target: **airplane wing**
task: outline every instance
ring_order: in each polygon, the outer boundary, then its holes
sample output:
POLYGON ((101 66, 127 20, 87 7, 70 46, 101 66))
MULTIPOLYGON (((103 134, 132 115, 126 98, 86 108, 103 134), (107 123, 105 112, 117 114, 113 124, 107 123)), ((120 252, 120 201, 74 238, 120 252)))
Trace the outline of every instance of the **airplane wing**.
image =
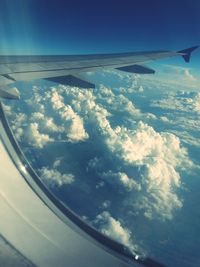
POLYGON ((64 56, 66 55, 40 56, 0 56, 0 97, 4 98, 19 99, 19 92, 14 89, 3 88, 7 85, 17 81, 27 81, 37 79, 45 79, 68 85, 83 87, 83 88, 94 87, 95 85, 84 79, 79 76, 80 73, 107 69, 116 69, 130 73, 149 74, 155 73, 155 71, 147 66, 143 64, 147 62, 176 56, 182 56, 186 62, 190 62, 191 53, 199 46, 195 46, 190 48, 178 51, 157 51, 135 52, 126 53, 83 55, 72 55, 64 56))

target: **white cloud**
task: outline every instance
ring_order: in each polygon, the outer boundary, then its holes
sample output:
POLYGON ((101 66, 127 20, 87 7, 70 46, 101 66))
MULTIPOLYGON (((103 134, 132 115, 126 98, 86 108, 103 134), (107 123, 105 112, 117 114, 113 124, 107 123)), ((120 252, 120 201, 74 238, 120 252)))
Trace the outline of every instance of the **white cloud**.
POLYGON ((106 209, 110 207, 111 203, 111 201, 107 200, 106 200, 102 203, 101 207, 104 209, 106 209))
POLYGON ((160 116, 160 118, 159 119, 164 122, 169 122, 169 119, 165 116, 160 116))
POLYGON ((61 164, 62 158, 59 158, 55 159, 55 160, 53 164, 53 168, 56 168, 60 166, 61 164))
POLYGON ((44 167, 38 171, 40 171, 40 176, 44 182, 45 182, 51 187, 56 187, 54 186, 60 187, 64 185, 66 185, 70 184, 74 182, 74 175, 70 174, 71 173, 65 174, 61 174, 58 170, 52 169, 46 168, 48 167, 44 167))
POLYGON ((171 93, 166 96, 166 98, 159 100, 152 101, 151 106, 156 107, 158 107, 164 109, 168 109, 177 111, 178 110, 184 112, 193 112, 200 113, 200 94, 199 92, 179 91, 175 93, 171 93))
POLYGON ((189 69, 184 69, 183 74, 184 72, 184 76, 189 80, 192 81, 196 81, 196 79, 191 73, 189 69))
POLYGON ((57 93, 59 92, 53 91, 51 99, 52 105, 52 107, 56 110, 58 110, 58 114, 59 114, 63 121, 63 124, 65 128, 66 134, 68 141, 73 142, 77 142, 86 140, 89 136, 87 132, 86 132, 84 128, 83 119, 75 112, 74 111, 70 105, 68 105, 64 104, 64 101, 62 96, 57 93))
POLYGON ((193 101, 193 106, 194 110, 198 113, 200 113, 200 93, 197 93, 194 98, 193 101))
MULTIPOLYGON (((156 132, 153 128, 141 121, 131 125, 130 129, 123 126, 112 127, 109 120, 111 113, 106 109, 109 108, 108 103, 102 104, 102 100, 109 99, 113 103, 115 111, 112 109, 112 114, 121 108, 130 112, 137 114, 132 104, 129 105, 130 101, 123 96, 119 96, 119 101, 111 89, 101 87, 99 92, 94 95, 91 90, 85 90, 74 88, 62 87, 62 92, 70 101, 71 106, 63 105, 63 96, 59 97, 58 93, 55 94, 56 100, 51 104, 56 105, 55 109, 62 110, 62 116, 67 119, 72 117, 72 114, 81 114, 85 120, 90 124, 91 129, 98 139, 105 144, 110 154, 113 159, 117 158, 124 164, 130 167, 135 167, 140 168, 140 177, 137 177, 137 181, 125 172, 121 171, 109 171, 111 172, 102 171, 101 164, 98 159, 91 161, 87 169, 95 167, 99 169, 98 173, 105 179, 119 184, 129 192, 126 204, 135 207, 148 218, 156 216, 166 219, 172 218, 174 210, 182 207, 182 201, 178 196, 176 191, 181 185, 179 170, 185 168, 189 168, 192 164, 188 158, 186 150, 180 146, 180 141, 175 135, 164 132, 160 133, 156 132), (67 109, 65 114, 65 107, 67 109)), ((101 187, 100 183, 97 188, 101 187)))
POLYGON ((137 116, 140 115, 140 110, 135 107, 132 102, 128 98, 123 95, 119 95, 115 97, 107 99, 109 100, 109 104, 111 105, 111 110, 121 112, 127 112, 125 113, 129 114, 133 116, 137 116))
MULTIPOLYGON (((135 107, 132 101, 131 101, 126 97, 122 94, 119 94, 115 95, 111 89, 101 85, 100 86, 96 95, 97 98, 102 101, 103 100, 109 110, 109 111, 121 113, 126 113, 126 115, 136 116, 140 115, 140 110, 135 107)), ((123 93, 125 93, 125 87, 124 90, 122 90, 120 88, 116 91, 123 93)))
POLYGON ((139 122, 135 130, 130 130, 126 128, 117 126, 119 127, 113 129, 106 118, 101 119, 97 116, 97 123, 99 128, 99 132, 104 139, 104 141, 113 157, 118 157, 121 161, 130 166, 134 166, 143 167, 140 172, 141 178, 137 183, 129 178, 126 174, 120 172, 116 173, 109 172, 102 175, 102 177, 113 178, 124 187, 134 191, 129 199, 128 204, 133 203, 134 208, 141 210, 145 216, 149 218, 156 214, 165 219, 172 219, 173 210, 181 207, 182 205, 181 199, 179 199, 175 190, 181 186, 180 177, 177 169, 191 167, 192 164, 188 158, 186 150, 180 146, 180 141, 175 135, 167 133, 157 133, 153 128, 142 122, 139 122), (141 194, 136 196, 135 191, 141 191, 141 194))
POLYGON ((199 85, 199 78, 197 74, 196 76, 195 69, 190 68, 186 67, 172 65, 162 64, 157 64, 157 65, 155 68, 157 72, 157 74, 156 78, 155 78, 151 76, 144 77, 144 79, 153 79, 161 82, 162 83, 167 82, 168 86, 171 84, 172 85, 184 86, 195 87, 199 85))
POLYGON ((64 132, 64 127, 62 126, 57 126, 53 120, 53 118, 50 118, 46 117, 44 123, 44 128, 48 130, 50 132, 55 132, 57 133, 62 132, 60 133, 64 132))
POLYGON ((119 186, 121 186, 125 188, 128 191, 134 190, 138 191, 142 190, 141 189, 140 183, 139 185, 133 178, 129 178, 127 174, 122 172, 114 172, 110 170, 108 172, 104 172, 99 175, 108 182, 115 185, 119 188, 119 186))
POLYGON ((25 136, 28 143, 29 144, 34 146, 38 148, 42 148, 49 142, 54 140, 48 136, 50 135, 40 133, 39 131, 39 127, 38 123, 34 122, 36 123, 30 123, 28 127, 26 129, 25 136))
POLYGON ((11 120, 11 127, 13 131, 15 134, 16 139, 19 141, 21 141, 24 135, 24 127, 26 127, 27 123, 27 118, 26 114, 20 112, 16 114, 13 114, 11 116, 13 115, 13 120, 11 120))
MULTIPOLYGON (((186 143, 195 147, 200 147, 200 143, 199 138, 195 138, 192 134, 188 133, 185 129, 187 129, 187 122, 185 121, 186 122, 182 122, 182 127, 183 125, 184 130, 180 131, 175 130, 171 130, 172 134, 173 133, 180 138, 182 142, 186 143)), ((196 165, 195 167, 197 167, 196 165)), ((200 130, 200 127, 199 128, 200 130)))
MULTIPOLYGON (((192 165, 191 161, 188 159, 186 150, 180 146, 180 141, 175 135, 167 133, 158 133, 151 127, 140 121, 135 131, 131 131, 125 128, 119 127, 110 131, 105 140, 111 152, 127 165, 132 166, 143 166, 143 170, 140 171, 141 179, 139 183, 142 194, 137 196, 137 200, 133 194, 134 207, 144 211, 144 215, 150 218, 156 213, 162 217, 168 219, 172 218, 173 210, 181 207, 182 205, 181 201, 175 193, 177 188, 180 187, 180 176, 176 169, 190 168, 192 165)), ((132 202, 129 198, 129 204, 132 202)))
POLYGON ((32 115, 31 119, 35 122, 37 120, 43 120, 45 117, 43 113, 39 112, 34 112, 32 115))
MULTIPOLYGON (((120 94, 116 94, 109 88, 101 86, 99 91, 75 88, 77 87, 58 86, 58 88, 53 88, 45 94, 43 111, 51 108, 61 120, 61 126, 65 128, 65 133, 69 142, 76 142, 83 141, 89 138, 90 131, 98 144, 99 140, 106 147, 109 158, 113 162, 117 159, 124 168, 107 171, 103 168, 105 166, 101 159, 96 157, 88 163, 88 170, 96 168, 98 174, 105 180, 99 182, 96 187, 99 188, 104 186, 106 181, 110 181, 113 185, 117 184, 128 191, 127 197, 123 203, 137 209, 148 218, 153 217, 172 218, 174 210, 182 207, 182 200, 178 197, 177 190, 181 185, 181 181, 179 171, 184 168, 190 167, 191 163, 188 158, 186 150, 181 147, 180 141, 175 135, 164 132, 160 133, 156 132, 152 127, 141 121, 138 123, 133 119, 146 118, 155 119, 150 113, 145 116, 140 112, 128 98, 120 94), (128 125, 113 126, 111 122, 118 111, 123 111, 133 122, 128 125), (136 180, 130 171, 126 172, 125 168, 137 168, 139 173, 136 180), (87 124, 88 134, 83 126, 87 124)), ((27 130, 27 134, 29 143, 38 147, 42 147, 52 139, 48 135, 39 133, 40 121, 44 121, 44 113, 40 111, 33 115, 38 119, 38 123, 31 123, 27 130)), ((51 128, 56 130, 53 120, 47 118, 51 128)), ((41 100, 41 97, 36 97, 38 104, 41 100)), ((166 121, 166 117, 162 117, 161 120, 166 121)), ((178 102, 177 106, 182 105, 178 102)))
POLYGON ((136 249, 136 245, 133 245, 132 239, 132 235, 131 231, 126 228, 124 228, 120 222, 111 216, 109 212, 104 211, 104 212, 98 215, 97 216, 94 222, 94 223, 99 225, 99 228, 102 233, 125 245, 131 249, 136 249))
POLYGON ((63 101, 64 101, 63 97, 55 90, 53 90, 53 92, 51 96, 51 100, 53 108, 56 110, 57 110, 61 109, 65 106, 63 101))
POLYGON ((40 128, 47 130, 48 132, 57 133, 61 133, 65 131, 63 130, 65 130, 63 126, 60 126, 56 125, 53 119, 54 118, 50 118, 46 116, 44 116, 46 115, 40 112, 34 112, 31 117, 30 119, 31 121, 40 123, 40 128))
POLYGON ((45 100, 42 93, 41 92, 41 88, 37 87, 38 86, 33 86, 32 91, 33 92, 32 97, 24 101, 28 104, 28 105, 32 107, 36 110, 41 113, 45 113, 45 109, 44 102, 45 104, 44 100, 45 100))

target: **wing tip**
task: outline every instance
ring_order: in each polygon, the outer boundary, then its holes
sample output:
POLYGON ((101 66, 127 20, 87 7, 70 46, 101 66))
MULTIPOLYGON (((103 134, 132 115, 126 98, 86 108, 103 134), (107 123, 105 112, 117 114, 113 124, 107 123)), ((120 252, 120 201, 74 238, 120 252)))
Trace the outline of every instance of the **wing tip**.
POLYGON ((199 48, 199 45, 197 45, 183 50, 178 51, 178 55, 179 53, 187 63, 190 62, 191 55, 193 51, 199 48))

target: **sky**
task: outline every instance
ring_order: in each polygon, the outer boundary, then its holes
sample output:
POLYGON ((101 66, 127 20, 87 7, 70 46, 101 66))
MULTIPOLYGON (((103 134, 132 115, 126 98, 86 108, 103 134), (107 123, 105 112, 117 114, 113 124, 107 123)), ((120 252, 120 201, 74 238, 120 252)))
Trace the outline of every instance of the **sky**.
MULTIPOLYGON (((200 36, 199 32, 200 18, 200 2, 197 0, 167 0, 126 0, 120 1, 106 0, 97 0, 93 1, 89 0, 56 0, 0 0, 0 32, 1 36, 0 45, 0 54, 77 54, 123 52, 160 49, 173 50, 178 50, 200 44, 200 36)), ((200 56, 200 51, 197 51, 191 65, 198 68, 200 56)), ((176 64, 182 65, 183 61, 179 59, 176 64)))

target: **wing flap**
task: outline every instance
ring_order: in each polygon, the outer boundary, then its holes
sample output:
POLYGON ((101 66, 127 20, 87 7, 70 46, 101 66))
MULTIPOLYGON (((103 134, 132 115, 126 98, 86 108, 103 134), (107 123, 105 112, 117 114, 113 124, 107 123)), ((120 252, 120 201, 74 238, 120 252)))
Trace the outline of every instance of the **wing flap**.
POLYGON ((14 82, 12 78, 11 78, 5 74, 6 75, 0 75, 0 86, 3 86, 14 82))
POLYGON ((18 90, 15 88, 3 88, 5 89, 0 89, 0 98, 9 99, 18 100, 20 98, 20 94, 18 90))
POLYGON ((133 65, 117 68, 117 70, 118 70, 126 72, 134 73, 139 74, 154 74, 155 72, 156 71, 144 65, 135 65, 137 64, 133 65))

